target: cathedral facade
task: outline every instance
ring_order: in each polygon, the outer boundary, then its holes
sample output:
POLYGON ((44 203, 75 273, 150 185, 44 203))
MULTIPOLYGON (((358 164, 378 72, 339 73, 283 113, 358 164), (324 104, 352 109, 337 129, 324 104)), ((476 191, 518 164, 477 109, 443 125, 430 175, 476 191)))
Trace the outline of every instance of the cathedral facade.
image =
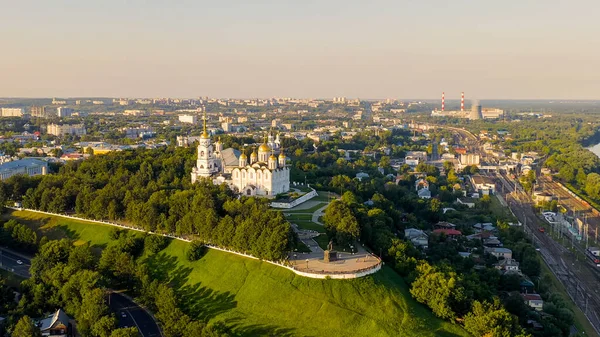
POLYGON ((244 152, 231 148, 223 149, 223 145, 219 139, 214 145, 206 131, 206 123, 205 121, 204 132, 200 138, 197 150, 197 162, 191 173, 192 184, 201 178, 211 178, 215 184, 227 183, 235 192, 248 196, 259 196, 272 197, 278 194, 288 192, 290 188, 290 169, 287 165, 287 159, 280 146, 279 135, 275 140, 271 134, 264 143, 259 146, 258 151, 253 150, 249 158, 244 152))

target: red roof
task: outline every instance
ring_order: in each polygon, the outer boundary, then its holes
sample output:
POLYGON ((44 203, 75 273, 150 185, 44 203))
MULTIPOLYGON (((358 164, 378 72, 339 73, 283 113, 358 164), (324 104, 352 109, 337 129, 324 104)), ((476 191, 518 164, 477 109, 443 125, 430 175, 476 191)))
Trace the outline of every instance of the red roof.
POLYGON ((535 300, 542 300, 541 296, 538 294, 521 294, 521 295, 524 299, 528 301, 535 300))
POLYGON ((454 229, 437 229, 433 231, 433 233, 438 234, 443 233, 447 235, 448 236, 459 236, 463 234, 459 231, 454 229))

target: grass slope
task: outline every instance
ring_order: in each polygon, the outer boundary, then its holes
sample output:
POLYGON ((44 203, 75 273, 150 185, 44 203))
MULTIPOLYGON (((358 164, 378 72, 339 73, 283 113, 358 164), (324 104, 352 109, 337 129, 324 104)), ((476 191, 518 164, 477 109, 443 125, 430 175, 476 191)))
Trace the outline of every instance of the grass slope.
MULTIPOLYGON (((386 267, 375 275, 353 280, 319 280, 300 277, 287 270, 267 263, 209 249, 203 258, 191 263, 184 258, 188 243, 173 240, 166 249, 157 254, 143 258, 154 277, 170 282, 191 315, 201 319, 224 322, 243 335, 258 336, 468 336, 460 327, 435 318, 427 309, 413 300, 404 281, 394 272, 386 267)), ((90 241, 93 245, 101 247, 106 245, 111 227, 22 211, 15 211, 7 215, 38 229, 43 234, 55 238, 67 236, 80 242, 90 241)))

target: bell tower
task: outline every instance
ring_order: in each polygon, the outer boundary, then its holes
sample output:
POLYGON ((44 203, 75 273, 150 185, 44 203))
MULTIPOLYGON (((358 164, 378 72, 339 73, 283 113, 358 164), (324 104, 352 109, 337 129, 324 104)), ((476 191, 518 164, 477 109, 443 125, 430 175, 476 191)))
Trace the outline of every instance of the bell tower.
POLYGON ((195 181, 194 174, 198 177, 209 177, 213 174, 218 172, 218 167, 211 140, 207 132, 206 127, 206 111, 204 114, 203 129, 204 127, 203 133, 199 140, 199 144, 197 150, 197 160, 196 169, 192 173, 192 181, 195 181))

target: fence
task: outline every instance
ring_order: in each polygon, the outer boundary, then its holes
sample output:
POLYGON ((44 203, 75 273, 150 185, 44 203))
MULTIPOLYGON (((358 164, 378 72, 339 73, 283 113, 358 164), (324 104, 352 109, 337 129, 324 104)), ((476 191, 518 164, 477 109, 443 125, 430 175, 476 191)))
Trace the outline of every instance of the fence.
MULTIPOLYGON (((381 269, 382 262, 378 257, 379 263, 370 268, 355 271, 343 272, 329 272, 323 271, 319 272, 315 271, 311 272, 304 272, 276 261, 262 260, 254 256, 209 244, 205 244, 206 247, 244 257, 263 261, 279 267, 285 268, 301 276, 312 278, 323 279, 327 278, 336 279, 351 279, 366 276, 375 273, 381 269)), ((88 222, 117 227, 124 229, 147 233, 155 235, 159 235, 186 242, 191 242, 192 240, 187 238, 169 234, 157 233, 134 227, 126 226, 118 223, 98 220, 89 219, 63 214, 52 213, 48 212, 31 209, 11 207, 6 207, 15 210, 24 210, 37 213, 67 218, 75 220, 88 222)))

